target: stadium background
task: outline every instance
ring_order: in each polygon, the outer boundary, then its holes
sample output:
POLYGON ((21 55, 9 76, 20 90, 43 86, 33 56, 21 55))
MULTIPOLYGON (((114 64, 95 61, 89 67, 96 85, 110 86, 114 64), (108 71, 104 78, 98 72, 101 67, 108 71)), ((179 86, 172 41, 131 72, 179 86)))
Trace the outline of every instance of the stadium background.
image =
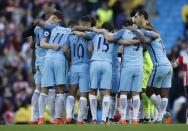
MULTIPOLYGON (((128 18, 131 11, 135 9, 145 8, 149 14, 151 23, 160 33, 164 41, 169 59, 172 60, 178 57, 179 53, 186 48, 188 48, 188 0, 107 0, 37 0, 0 0, 0 124, 10 124, 18 122, 22 117, 26 122, 30 121, 30 103, 32 92, 35 86, 33 82, 31 63, 32 51, 29 47, 28 41, 22 37, 22 33, 27 26, 29 26, 36 17, 41 15, 44 10, 48 7, 51 6, 63 11, 66 24, 71 19, 78 19, 82 16, 88 14, 92 15, 96 17, 98 27, 102 23, 108 21, 112 21, 117 29, 119 29, 123 18, 128 18)), ((181 66, 180 66, 174 70, 173 85, 169 94, 169 111, 171 111, 173 106, 174 100, 184 95, 183 82, 183 72, 181 66)))

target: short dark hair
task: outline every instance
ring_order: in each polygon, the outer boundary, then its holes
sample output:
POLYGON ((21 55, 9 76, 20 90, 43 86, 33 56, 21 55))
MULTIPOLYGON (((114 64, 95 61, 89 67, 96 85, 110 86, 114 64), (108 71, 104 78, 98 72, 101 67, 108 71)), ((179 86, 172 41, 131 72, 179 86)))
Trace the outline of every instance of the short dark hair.
POLYGON ((104 22, 101 27, 101 28, 106 29, 111 32, 114 31, 114 27, 112 23, 110 22, 104 22))
POLYGON ((148 13, 144 10, 139 10, 138 12, 139 16, 142 16, 142 14, 147 21, 148 19, 148 13))
POLYGON ((87 16, 82 16, 80 19, 80 21, 85 22, 90 22, 91 24, 91 18, 88 14, 87 16))
POLYGON ((139 10, 134 10, 130 13, 130 17, 134 17, 138 11, 139 10))
POLYGON ((68 24, 69 27, 73 27, 79 24, 78 23, 76 20, 70 20, 68 24))
POLYGON ((54 14, 57 18, 62 20, 63 22, 63 13, 61 11, 57 10, 55 10, 52 14, 53 16, 54 14))
POLYGON ((133 24, 132 20, 128 19, 124 19, 123 21, 122 19, 122 26, 128 27, 126 26, 132 26, 133 24))
POLYGON ((94 17, 90 16, 91 22, 91 26, 93 26, 91 27, 96 26, 96 19, 94 17))

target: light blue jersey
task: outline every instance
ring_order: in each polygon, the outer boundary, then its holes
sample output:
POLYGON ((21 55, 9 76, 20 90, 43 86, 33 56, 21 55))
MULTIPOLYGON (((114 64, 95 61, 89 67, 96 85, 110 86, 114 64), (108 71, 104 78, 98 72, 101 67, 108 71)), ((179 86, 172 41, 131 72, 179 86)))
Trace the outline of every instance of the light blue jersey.
POLYGON ((86 35, 88 38, 92 40, 93 47, 93 51, 91 59, 90 70, 90 76, 91 88, 94 89, 106 89, 110 90, 111 89, 112 79, 112 52, 114 48, 114 43, 109 43, 107 42, 102 34, 98 34, 93 32, 90 32, 86 33, 86 35))
MULTIPOLYGON (((66 42, 68 38, 68 36, 71 31, 71 29, 70 28, 66 28, 59 26, 57 26, 49 24, 45 24, 45 27, 43 28, 52 29, 51 32, 50 41, 49 39, 49 44, 59 44, 62 48, 66 42)), ((63 49, 56 51, 52 49, 48 49, 47 53, 46 54, 46 58, 51 58, 62 59, 60 60, 64 59, 65 61, 65 55, 64 57, 63 49)))
POLYGON ((152 33, 150 31, 142 30, 143 34, 147 37, 149 37, 152 41, 151 42, 147 47, 149 53, 152 61, 153 63, 153 68, 150 77, 148 81, 148 85, 149 87, 160 88, 169 88, 171 87, 173 71, 172 66, 166 55, 166 53, 164 45, 162 39, 159 37, 158 39, 152 40, 152 35, 152 33))
POLYGON ((40 47, 40 41, 43 36, 43 35, 48 36, 50 36, 50 31, 46 30, 44 30, 40 27, 36 26, 38 27, 35 27, 34 32, 36 40, 35 47, 36 61, 40 60, 44 60, 45 54, 46 56, 46 51, 48 50, 45 49, 40 47))
POLYGON ((88 66, 89 62, 88 43, 89 45, 88 41, 76 35, 71 35, 73 34, 69 35, 68 39, 67 44, 70 50, 71 56, 71 69, 76 71, 79 72, 79 71, 83 72, 84 68, 86 68, 88 66))
MULTIPOLYGON (((129 45, 123 46, 122 64, 124 66, 128 65, 133 66, 138 66, 136 65, 143 66, 143 46, 141 44, 137 44, 135 45, 129 45)), ((114 36, 116 41, 121 40, 119 39, 132 40, 137 39, 136 35, 132 32, 130 30, 124 29, 122 29, 118 31, 114 36)))
POLYGON ((45 37, 49 37, 50 35, 50 31, 46 30, 44 30, 41 28, 37 26, 36 28, 35 26, 34 32, 36 40, 35 47, 35 52, 36 58, 35 65, 36 73, 34 74, 35 84, 37 85, 41 85, 42 74, 43 68, 44 60, 46 53, 46 49, 40 47, 40 43, 41 39, 43 36, 44 35, 45 37))
MULTIPOLYGON (((64 55, 63 48, 57 51, 52 49, 49 49, 47 50, 45 59, 43 72, 42 77, 42 87, 48 87, 46 88, 52 87, 56 85, 66 85, 67 83, 67 73, 68 71, 67 66, 67 62, 64 55)), ((45 25, 44 28, 47 28, 52 27, 50 39, 48 43, 49 44, 58 44, 62 47, 64 46, 67 40, 69 34, 71 30, 69 28, 65 28, 60 26, 54 26, 49 24, 49 26, 45 25)))
MULTIPOLYGON (((154 66, 161 65, 171 65, 171 64, 166 55, 166 53, 164 45, 162 40, 159 36, 159 38, 155 40, 152 40, 150 44, 147 47, 147 49, 149 53, 154 66)), ((147 38, 148 36, 151 40, 151 35, 152 35, 150 31, 142 30, 142 31, 147 38)))
MULTIPOLYGON (((141 44, 138 44, 134 45, 129 45, 123 46, 122 65, 122 67, 120 73, 120 82, 119 89, 122 93, 123 91, 130 92, 141 92, 141 87, 143 76, 143 47, 141 44)), ((137 39, 136 35, 134 33, 129 30, 125 29, 120 29, 114 36, 115 40, 117 41, 121 39, 126 40, 133 40, 137 39)))
POLYGON ((90 32, 86 33, 86 36, 90 39, 92 39, 93 49, 93 53, 91 59, 91 61, 107 61, 111 63, 112 63, 112 52, 114 48, 114 43, 111 43, 107 42, 102 34, 98 34, 94 32, 90 32))
POLYGON ((69 48, 71 55, 71 65, 70 69, 69 84, 72 85, 78 85, 79 89, 80 92, 83 93, 89 92, 89 60, 88 45, 88 41, 78 36, 70 34, 68 39, 67 44, 69 47, 69 48))

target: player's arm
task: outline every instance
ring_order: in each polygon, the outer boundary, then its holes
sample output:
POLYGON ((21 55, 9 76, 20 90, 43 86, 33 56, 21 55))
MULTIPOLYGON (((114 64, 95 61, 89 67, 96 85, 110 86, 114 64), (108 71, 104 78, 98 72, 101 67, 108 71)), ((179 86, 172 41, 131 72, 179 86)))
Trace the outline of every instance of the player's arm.
POLYGON ((69 50, 69 48, 67 44, 66 43, 63 47, 63 51, 64 55, 69 62, 71 60, 71 56, 69 50))
POLYGON ((89 42, 88 45, 88 51, 90 58, 92 56, 93 50, 93 46, 91 42, 89 42))
POLYGON ((148 37, 154 39, 158 39, 160 36, 160 34, 154 31, 150 31, 142 30, 142 31, 146 37, 148 37))
POLYGON ((70 50, 69 35, 66 39, 66 41, 63 47, 63 51, 64 55, 68 61, 69 63, 71 59, 70 50))
POLYGON ((122 40, 124 39, 120 40, 119 39, 118 44, 123 45, 134 45, 140 43, 140 40, 124 40, 126 39, 122 40))
POLYGON ((83 38, 86 39, 91 40, 93 38, 95 38, 93 37, 97 34, 94 32, 83 32, 77 31, 73 31, 73 34, 78 35, 78 36, 83 38))
POLYGON ((88 37, 87 36, 84 32, 78 31, 73 31, 73 35, 74 34, 80 37, 87 39, 88 37))
POLYGON ((150 39, 146 37, 136 29, 132 27, 128 27, 130 28, 126 28, 131 31, 135 34, 142 44, 149 44, 150 43, 150 39))
POLYGON ((50 44, 46 42, 46 39, 42 38, 40 42, 40 46, 41 48, 52 49, 57 51, 62 48, 61 47, 59 44, 50 44))
POLYGON ((101 29, 93 28, 93 31, 99 33, 103 34, 104 38, 109 42, 114 42, 115 40, 115 39, 114 35, 109 34, 109 32, 107 30, 103 29, 101 29))
POLYGON ((88 26, 76 26, 72 28, 72 31, 93 31, 93 28, 88 26))

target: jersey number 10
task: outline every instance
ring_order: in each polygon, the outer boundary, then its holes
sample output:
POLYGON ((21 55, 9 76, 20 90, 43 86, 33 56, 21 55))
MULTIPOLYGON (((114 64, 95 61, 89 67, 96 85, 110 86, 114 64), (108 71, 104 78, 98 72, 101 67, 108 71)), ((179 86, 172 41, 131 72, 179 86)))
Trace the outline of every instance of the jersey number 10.
POLYGON ((83 58, 84 56, 84 48, 82 44, 78 44, 78 45, 77 47, 75 43, 73 48, 75 48, 73 50, 75 51, 73 53, 74 57, 83 58))

